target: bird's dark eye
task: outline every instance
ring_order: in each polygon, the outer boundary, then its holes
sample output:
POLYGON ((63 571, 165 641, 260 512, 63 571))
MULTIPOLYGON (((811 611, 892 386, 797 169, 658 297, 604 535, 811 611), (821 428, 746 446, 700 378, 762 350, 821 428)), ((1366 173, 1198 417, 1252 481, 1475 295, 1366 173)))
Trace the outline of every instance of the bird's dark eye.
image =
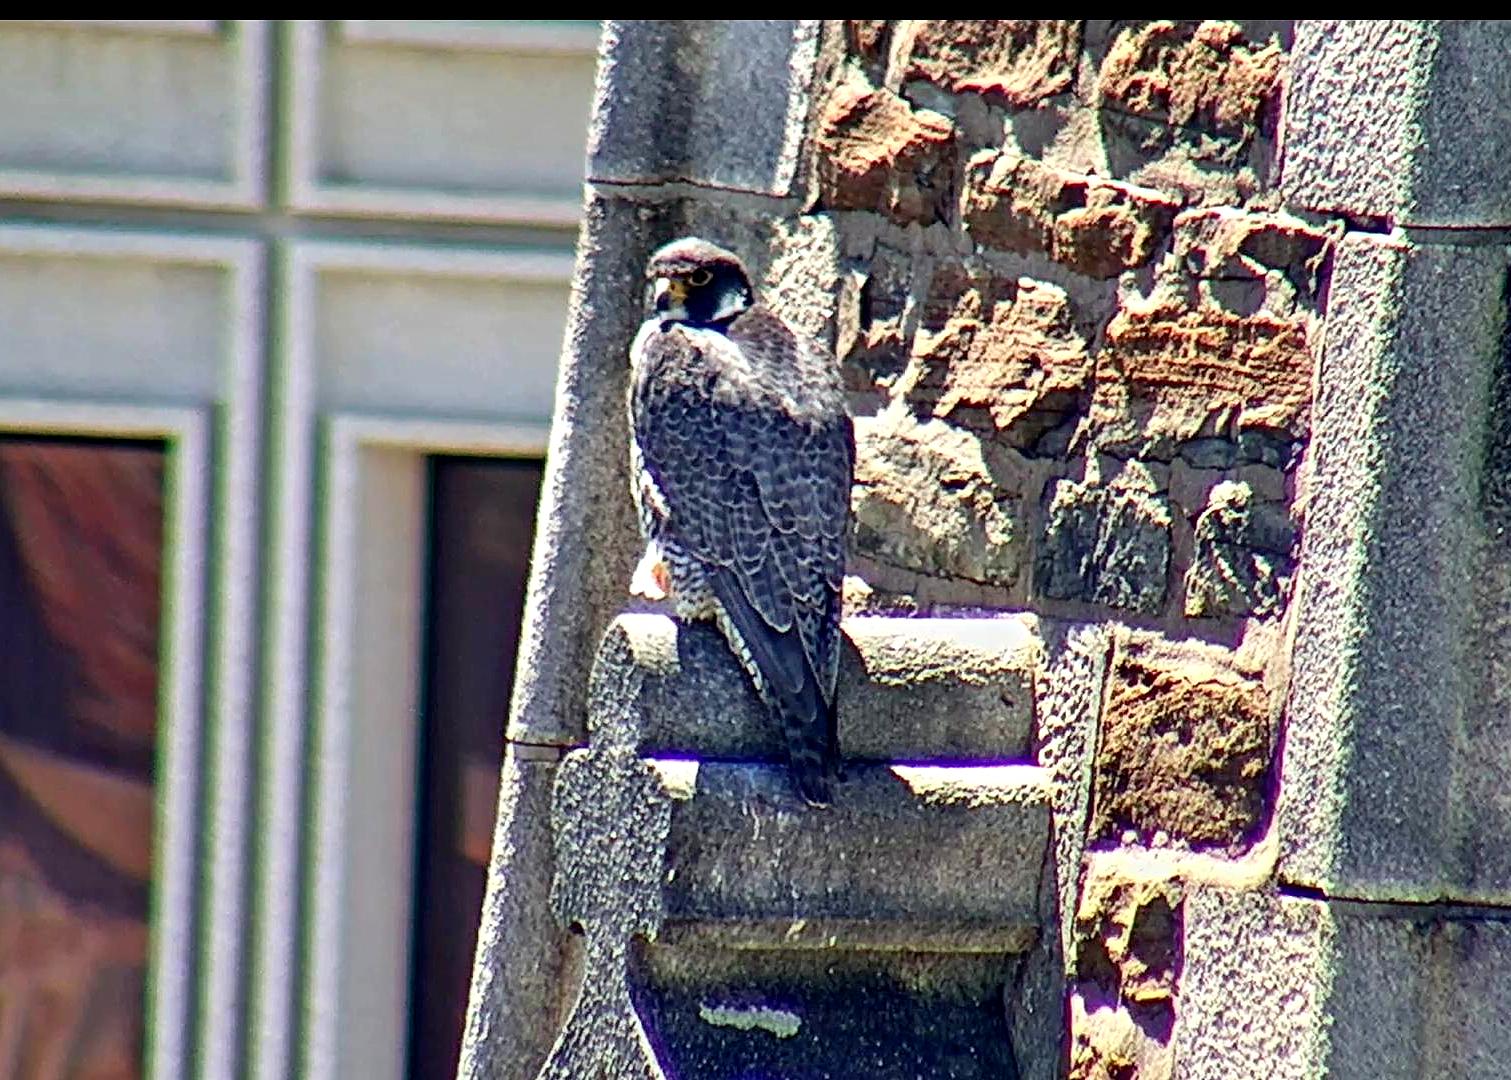
POLYGON ((693 271, 689 274, 688 279, 689 284, 694 287, 702 287, 708 285, 712 279, 712 273, 707 269, 701 268, 693 271))

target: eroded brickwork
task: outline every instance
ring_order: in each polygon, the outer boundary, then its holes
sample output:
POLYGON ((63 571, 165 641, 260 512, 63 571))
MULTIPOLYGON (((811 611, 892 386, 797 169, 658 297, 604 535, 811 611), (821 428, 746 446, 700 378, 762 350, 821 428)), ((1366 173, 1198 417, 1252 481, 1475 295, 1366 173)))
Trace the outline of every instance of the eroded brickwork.
POLYGON ((1303 522, 1304 472, 1321 310, 1334 232, 1282 212, 1274 184, 1276 127, 1291 37, 1288 23, 857 21, 835 34, 812 122, 811 215, 833 220, 843 269, 836 289, 836 344, 852 394, 859 444, 850 602, 875 610, 1030 609, 1051 622, 1112 628, 1086 821, 1058 823, 1084 830, 1085 851, 1129 854, 1080 879, 1069 938, 1070 1075, 1077 1077, 1165 1077, 1175 1068, 1170 1036, 1179 1007, 1184 866, 1247 859, 1270 825, 1272 777, 1285 679, 1282 641, 1303 522), (1175 869, 1123 873, 1143 853, 1175 869))

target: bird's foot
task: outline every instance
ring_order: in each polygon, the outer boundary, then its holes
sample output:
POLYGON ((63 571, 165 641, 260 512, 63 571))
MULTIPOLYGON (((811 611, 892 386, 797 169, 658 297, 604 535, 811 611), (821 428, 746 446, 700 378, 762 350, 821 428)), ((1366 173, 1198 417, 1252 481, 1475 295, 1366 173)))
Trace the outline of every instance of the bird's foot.
POLYGON ((671 584, 668 570, 656 545, 650 545, 634 571, 630 585, 630 594, 654 601, 660 601, 669 598, 671 584))

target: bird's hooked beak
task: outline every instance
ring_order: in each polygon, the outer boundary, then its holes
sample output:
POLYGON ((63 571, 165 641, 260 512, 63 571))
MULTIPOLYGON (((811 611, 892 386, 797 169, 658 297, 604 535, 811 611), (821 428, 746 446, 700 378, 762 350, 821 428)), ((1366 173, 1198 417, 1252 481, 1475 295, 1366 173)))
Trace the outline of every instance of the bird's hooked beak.
POLYGON ((659 314, 665 316, 679 316, 685 314, 685 304, 688 288, 686 283, 677 279, 663 276, 655 279, 653 287, 653 308, 659 314))

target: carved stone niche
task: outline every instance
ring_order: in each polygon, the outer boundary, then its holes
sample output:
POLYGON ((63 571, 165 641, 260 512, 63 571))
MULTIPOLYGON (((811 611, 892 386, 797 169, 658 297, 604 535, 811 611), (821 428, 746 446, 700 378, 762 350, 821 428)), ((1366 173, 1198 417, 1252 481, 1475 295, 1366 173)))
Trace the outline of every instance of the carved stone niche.
POLYGON ((1050 787, 1046 772, 1031 762, 1033 681, 1041 650, 1032 619, 855 619, 847 622, 839 725, 846 772, 831 808, 806 807, 791 788, 778 738, 721 637, 712 628, 639 613, 618 617, 599 648, 589 698, 589 746, 569 752, 557 773, 552 818, 557 861, 551 903, 557 918, 583 935, 581 987, 540 1076, 560 1080, 603 1077, 903 1077, 972 1078, 1053 1075, 1058 1063, 1057 934, 1051 932, 1050 787))

